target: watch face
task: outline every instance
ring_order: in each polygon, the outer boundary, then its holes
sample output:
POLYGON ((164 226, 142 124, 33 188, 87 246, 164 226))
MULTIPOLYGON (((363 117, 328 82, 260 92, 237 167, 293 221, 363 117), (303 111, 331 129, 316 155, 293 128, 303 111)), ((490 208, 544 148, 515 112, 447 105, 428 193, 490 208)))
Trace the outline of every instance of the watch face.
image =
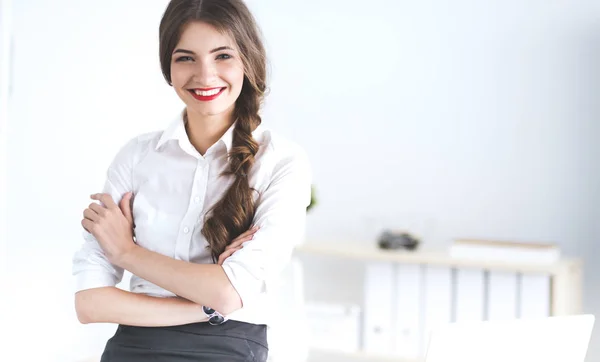
POLYGON ((215 312, 215 310, 211 308, 204 306, 203 307, 203 311, 208 315, 214 314, 215 312))
POLYGON ((209 318, 209 323, 212 325, 218 325, 222 324, 225 321, 223 316, 219 315, 215 315, 209 318))
POLYGON ((222 324, 226 321, 224 317, 219 313, 213 309, 209 307, 204 306, 202 307, 204 312, 209 318, 208 320, 209 324, 214 325, 218 325, 222 324))

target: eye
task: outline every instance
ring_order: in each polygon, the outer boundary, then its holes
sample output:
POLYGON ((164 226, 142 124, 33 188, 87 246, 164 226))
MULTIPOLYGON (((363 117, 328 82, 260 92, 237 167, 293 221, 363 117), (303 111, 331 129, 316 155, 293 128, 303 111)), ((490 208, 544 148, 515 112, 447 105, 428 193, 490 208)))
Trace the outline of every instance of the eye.
POLYGON ((222 54, 218 55, 216 59, 221 60, 231 59, 232 57, 231 55, 227 54, 222 54))
POLYGON ((180 62, 184 61, 193 60, 192 57, 188 56, 183 56, 178 58, 177 57, 176 62, 180 62))

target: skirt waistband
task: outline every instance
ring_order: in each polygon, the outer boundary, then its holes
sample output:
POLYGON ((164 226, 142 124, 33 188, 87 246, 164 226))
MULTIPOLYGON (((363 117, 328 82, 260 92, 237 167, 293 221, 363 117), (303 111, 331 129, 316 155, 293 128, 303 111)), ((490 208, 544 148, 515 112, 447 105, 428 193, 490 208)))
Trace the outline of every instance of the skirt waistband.
POLYGON ((267 337, 267 326, 262 324, 260 325, 233 320, 229 320, 221 325, 211 325, 207 322, 202 322, 182 325, 162 327, 144 327, 123 325, 119 325, 115 334, 143 335, 157 337, 161 334, 167 335, 176 334, 183 336, 187 335, 191 337, 195 335, 231 337, 245 339, 247 339, 268 348, 267 337))

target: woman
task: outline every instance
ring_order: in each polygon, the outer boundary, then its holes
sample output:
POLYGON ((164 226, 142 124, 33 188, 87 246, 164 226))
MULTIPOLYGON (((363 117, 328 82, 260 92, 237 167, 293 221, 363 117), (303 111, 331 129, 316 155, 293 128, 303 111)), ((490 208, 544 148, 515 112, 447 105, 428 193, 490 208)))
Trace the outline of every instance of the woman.
POLYGON ((109 167, 103 193, 90 196, 94 200, 84 212, 85 243, 74 257, 73 272, 77 281, 76 308, 81 323, 119 323, 116 334, 107 342, 101 362, 170 361, 266 361, 268 352, 266 334, 269 317, 268 293, 272 282, 288 262, 293 248, 303 237, 306 208, 310 201, 310 166, 302 149, 261 126, 259 111, 266 87, 266 64, 265 53, 254 18, 241 0, 171 0, 160 23, 160 60, 164 77, 185 104, 183 112, 163 131, 140 135, 123 146, 109 167), (125 269, 132 273, 130 292, 117 288, 125 269))

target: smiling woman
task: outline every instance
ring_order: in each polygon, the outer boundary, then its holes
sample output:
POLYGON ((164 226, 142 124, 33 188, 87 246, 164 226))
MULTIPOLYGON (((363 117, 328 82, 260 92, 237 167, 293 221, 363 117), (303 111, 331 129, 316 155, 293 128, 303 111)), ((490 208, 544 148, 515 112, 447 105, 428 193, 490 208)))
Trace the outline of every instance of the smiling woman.
POLYGON ((171 83, 179 96, 187 105, 188 112, 194 114, 189 116, 210 117, 216 115, 226 114, 231 115, 234 109, 234 105, 241 92, 244 79, 244 66, 234 41, 230 36, 205 22, 191 22, 184 27, 182 35, 173 52, 170 67, 171 83))
POLYGON ((184 109, 165 130, 139 135, 123 146, 109 167, 103 192, 91 195, 94 201, 84 211, 81 224, 85 230, 85 242, 74 258, 73 272, 77 280, 76 311, 82 323, 119 323, 116 334, 107 342, 101 362, 172 361, 267 361, 267 327, 270 323, 270 288, 289 262, 293 248, 303 239, 306 211, 311 195, 311 173, 307 157, 302 148, 264 127, 259 112, 266 88, 266 56, 254 18, 241 0, 171 0, 160 24, 160 59, 163 76, 185 105, 184 109), (125 269, 132 273, 130 292, 114 287, 122 278, 125 269))

